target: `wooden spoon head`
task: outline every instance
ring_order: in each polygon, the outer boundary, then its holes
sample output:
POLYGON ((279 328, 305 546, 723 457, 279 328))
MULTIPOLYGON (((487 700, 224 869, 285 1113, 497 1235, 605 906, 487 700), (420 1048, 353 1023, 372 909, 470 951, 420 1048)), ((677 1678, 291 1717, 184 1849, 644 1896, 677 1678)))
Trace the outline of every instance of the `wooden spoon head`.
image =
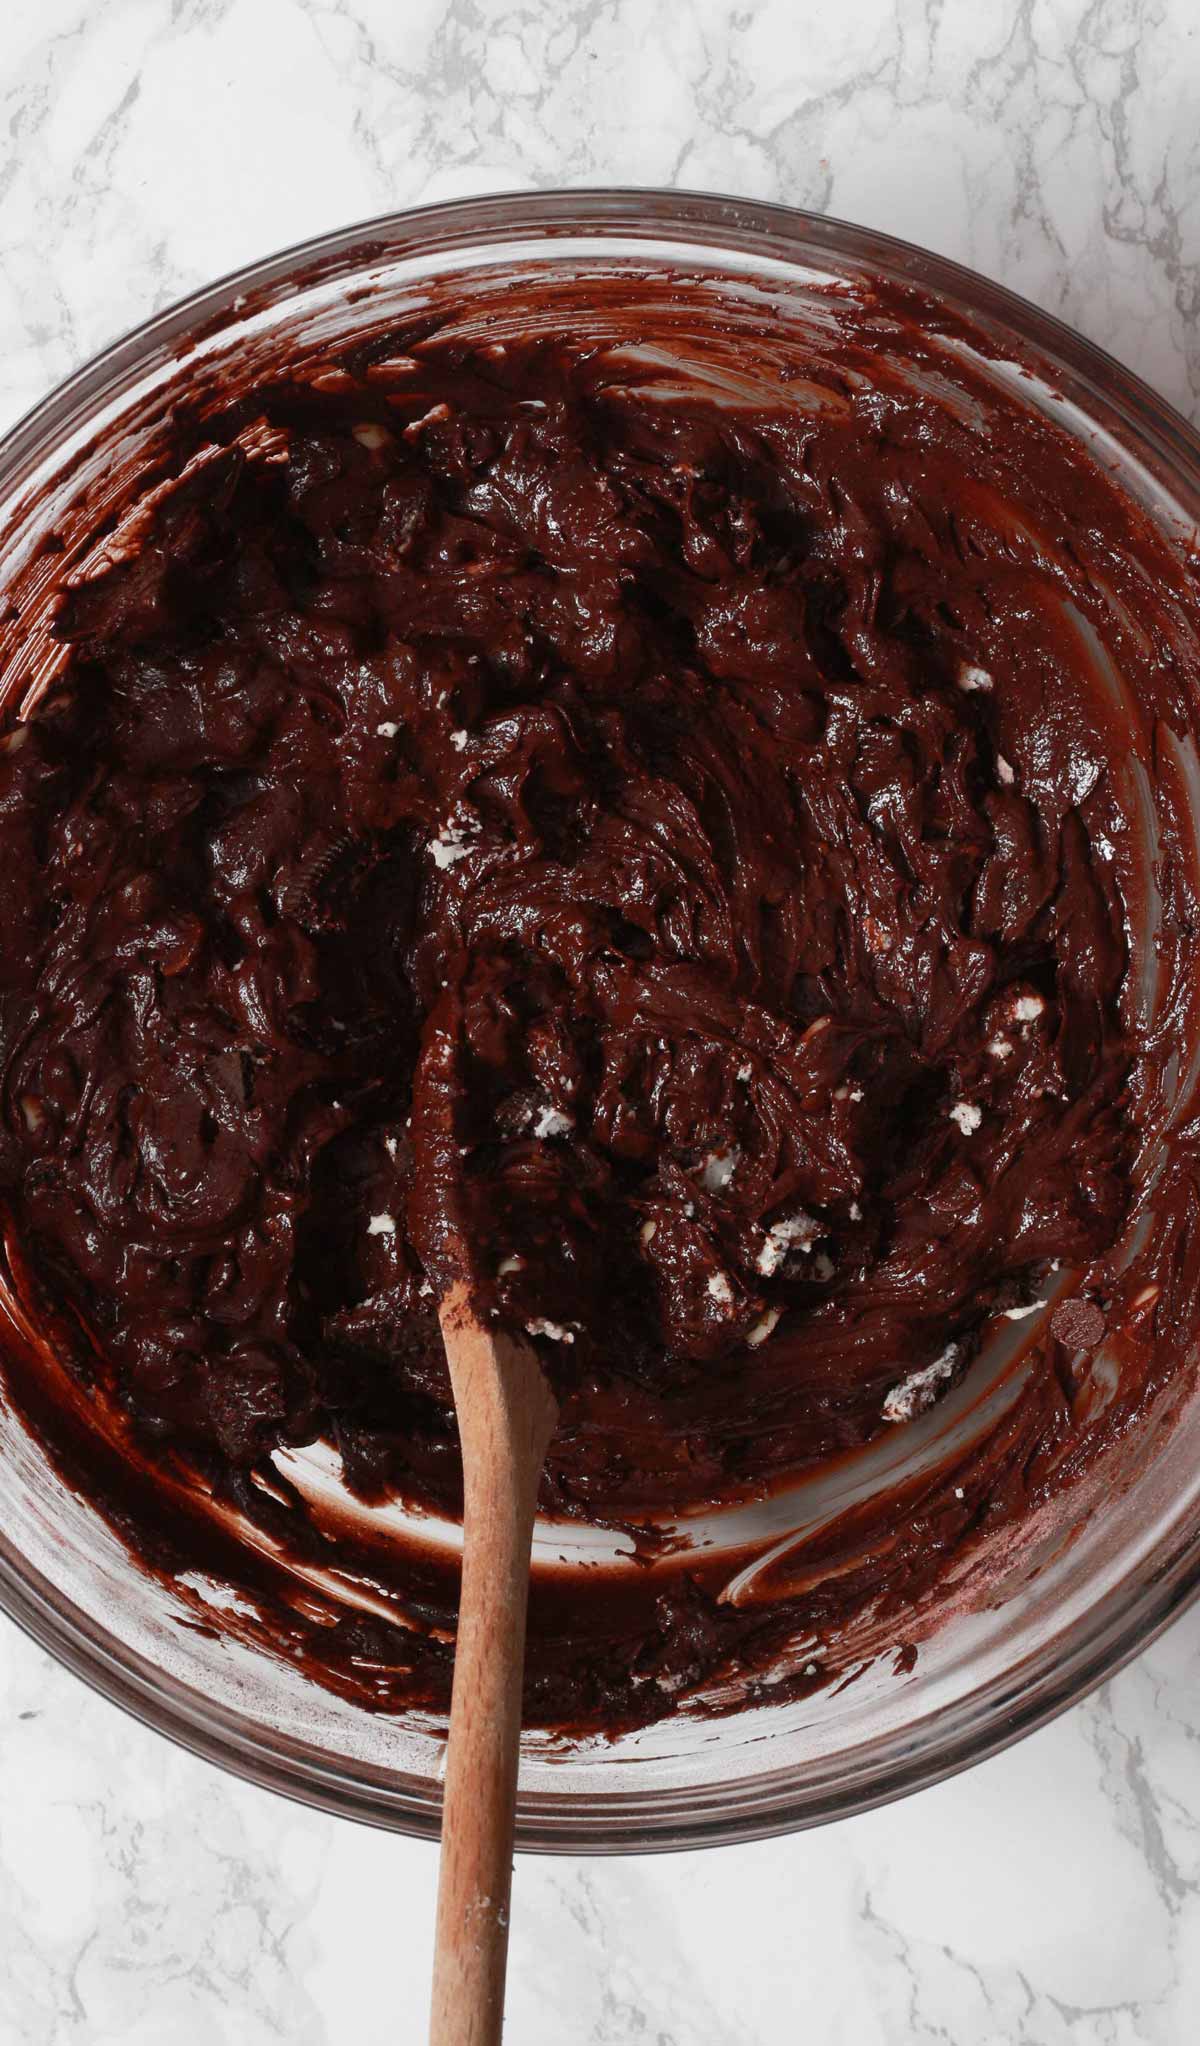
POLYGON ((439 1304, 439 1317, 453 1389, 464 1461, 475 1452, 481 1433, 494 1444, 498 1430, 514 1458, 519 1458, 519 1474, 538 1473, 558 1421, 558 1406, 532 1344, 480 1320, 467 1281, 458 1279, 449 1288, 439 1304))

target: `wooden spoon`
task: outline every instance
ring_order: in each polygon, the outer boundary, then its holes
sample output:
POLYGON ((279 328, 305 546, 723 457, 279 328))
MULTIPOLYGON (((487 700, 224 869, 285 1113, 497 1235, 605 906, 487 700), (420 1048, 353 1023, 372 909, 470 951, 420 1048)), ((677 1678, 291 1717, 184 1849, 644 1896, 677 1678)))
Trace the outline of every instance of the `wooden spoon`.
POLYGON ((449 1727, 429 2046, 496 2046, 502 2033, 530 1556, 539 1477, 557 1419, 557 1406, 531 1345, 479 1322, 465 1281, 454 1281, 438 1308, 457 1412, 464 1476, 464 1536, 461 1592, 449 1727))

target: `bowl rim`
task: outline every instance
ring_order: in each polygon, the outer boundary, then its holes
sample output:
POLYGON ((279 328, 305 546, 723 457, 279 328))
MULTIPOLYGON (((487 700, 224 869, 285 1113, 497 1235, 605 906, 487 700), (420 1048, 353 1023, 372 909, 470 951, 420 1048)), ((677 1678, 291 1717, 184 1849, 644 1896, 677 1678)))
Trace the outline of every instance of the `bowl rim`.
MULTIPOLYGON (((370 262, 492 246, 534 236, 553 254, 556 237, 691 242, 707 254, 802 262, 804 253, 909 280, 1023 342, 1082 383, 1168 465, 1190 473, 1200 501, 1200 433, 1145 381, 1054 315, 966 266, 893 236, 823 214, 719 193, 632 186, 581 186, 490 193, 388 212, 301 241, 231 271, 179 299, 108 343, 21 415, 0 440, 0 492, 7 500, 67 434, 159 360, 185 362, 189 347, 237 316, 251 293, 255 311, 370 262)), ((957 1731, 936 1738, 931 1714, 917 1722, 908 1741, 894 1730, 844 1757, 827 1758, 815 1782, 786 1767, 731 1785, 603 1794, 524 1792, 518 1798, 517 1848, 552 1853, 668 1851, 776 1835, 859 1813, 927 1787, 999 1752, 1077 1702, 1151 1643, 1200 1593, 1200 1525, 1173 1527, 1138 1568, 1069 1625, 1069 1642, 1056 1635, 953 1703, 957 1731)), ((48 1580, 0 1533, 0 1609, 60 1663, 145 1725, 241 1778, 336 1815, 431 1839, 440 1831, 440 1785, 337 1760, 187 1686, 108 1634, 101 1623, 48 1580)))

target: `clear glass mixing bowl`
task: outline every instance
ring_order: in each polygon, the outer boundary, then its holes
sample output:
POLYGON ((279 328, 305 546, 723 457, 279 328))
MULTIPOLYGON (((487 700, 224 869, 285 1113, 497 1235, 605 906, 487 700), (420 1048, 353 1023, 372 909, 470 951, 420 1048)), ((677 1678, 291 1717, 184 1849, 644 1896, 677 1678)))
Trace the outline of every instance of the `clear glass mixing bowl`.
MULTIPOLYGON (((964 312, 987 334, 999 376, 1016 339, 1028 367, 1021 389, 1087 441, 1177 545, 1193 544, 1200 512, 1200 440, 1148 387, 1050 317, 971 273, 899 242, 823 218, 711 196, 603 191, 488 198, 398 214, 289 250, 192 296, 106 351, 31 412, 0 446, 0 586, 20 590, 20 619, 5 618, 0 689, 29 695, 58 658, 44 630, 59 567, 43 538, 73 516, 101 525, 132 463, 151 467, 170 407, 232 353, 248 364, 386 326, 419 307, 428 280, 452 278, 466 305, 502 320, 506 282, 551 272, 587 308, 588 279, 617 265, 693 281, 700 305, 711 288, 760 331, 816 283, 878 273, 912 281, 964 312)), ((621 1738, 568 1744, 527 1735, 519 1807, 519 1845, 554 1852, 641 1850, 735 1840, 824 1821, 915 1790, 995 1751, 1071 1703, 1145 1644, 1200 1587, 1200 1401, 1193 1395, 1176 1411, 1152 1415, 1052 1512, 999 1541, 956 1588, 907 1678, 885 1657, 842 1692, 707 1720, 682 1714, 621 1738)), ((335 1812, 427 1835, 439 1826, 441 1730, 423 1721, 375 1716, 321 1689, 261 1650, 194 1626, 197 1594, 219 1611, 220 1585, 166 1589, 137 1570, 117 1536, 59 1478, 7 1402, 0 1406, 0 1605, 61 1661, 152 1726, 241 1775, 335 1812)), ((811 1487, 713 1518, 709 1538, 735 1548, 753 1512, 781 1539, 814 1504, 811 1487)), ((982 1359, 958 1415, 945 1400, 930 1427, 966 1425, 989 1393, 982 1359)), ((589 1530, 544 1532, 540 1567, 568 1541, 586 1546, 589 1530)), ((19 1322, 20 1306, 0 1287, 0 1311, 19 1322)), ((1197 1076, 1180 1077, 1181 1107, 1197 1076)))

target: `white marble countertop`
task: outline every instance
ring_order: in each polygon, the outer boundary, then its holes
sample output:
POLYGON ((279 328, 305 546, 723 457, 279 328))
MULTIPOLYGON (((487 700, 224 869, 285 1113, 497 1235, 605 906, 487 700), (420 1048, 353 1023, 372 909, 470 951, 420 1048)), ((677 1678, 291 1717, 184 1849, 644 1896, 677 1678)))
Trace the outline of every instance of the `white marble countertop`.
MULTIPOLYGON (((799 203, 901 233, 975 265, 1063 315, 1200 417, 1200 23, 1193 0, 759 0, 173 0, 9 0, 0 18, 0 424, 5 424, 99 345, 195 284, 284 243, 404 203, 515 186, 612 182, 685 184, 799 203)), ((821 1832, 744 1849, 636 1861, 521 1861, 514 1919, 509 2036, 527 2046, 748 2046, 782 2038, 835 2046, 1191 2046, 1200 2013, 1200 1608, 1092 1700, 997 1761, 905 1804, 821 1832)), ((386 2046, 422 2040, 436 1861, 432 1848, 317 1817, 226 1779, 123 1718, 0 1622, 0 2046, 386 2046)))

